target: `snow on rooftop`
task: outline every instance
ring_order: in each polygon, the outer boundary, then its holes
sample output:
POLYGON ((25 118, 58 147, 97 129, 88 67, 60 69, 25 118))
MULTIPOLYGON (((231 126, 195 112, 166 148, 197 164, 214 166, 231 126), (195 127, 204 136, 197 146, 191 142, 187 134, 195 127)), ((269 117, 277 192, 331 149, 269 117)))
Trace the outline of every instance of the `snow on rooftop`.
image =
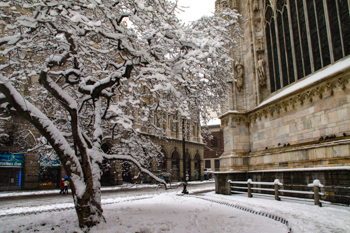
POLYGON ((334 64, 330 65, 325 68, 314 73, 307 77, 306 77, 300 81, 293 84, 288 87, 270 98, 269 98, 261 103, 257 108, 265 105, 276 100, 284 97, 292 93, 301 89, 324 79, 330 76, 343 71, 349 68, 350 68, 350 57, 347 58, 339 61, 334 64))
POLYGON ((214 118, 210 120, 207 125, 210 126, 217 125, 221 125, 221 120, 218 118, 214 118))

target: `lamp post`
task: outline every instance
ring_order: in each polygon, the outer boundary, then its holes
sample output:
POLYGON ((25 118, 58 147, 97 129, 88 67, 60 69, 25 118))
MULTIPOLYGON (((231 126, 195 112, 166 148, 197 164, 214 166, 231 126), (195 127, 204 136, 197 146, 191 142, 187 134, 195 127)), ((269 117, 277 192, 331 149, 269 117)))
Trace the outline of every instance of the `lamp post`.
POLYGON ((183 189, 182 193, 184 194, 188 194, 188 192, 186 188, 187 184, 186 167, 186 160, 185 143, 185 120, 183 117, 182 124, 182 128, 183 144, 183 189))

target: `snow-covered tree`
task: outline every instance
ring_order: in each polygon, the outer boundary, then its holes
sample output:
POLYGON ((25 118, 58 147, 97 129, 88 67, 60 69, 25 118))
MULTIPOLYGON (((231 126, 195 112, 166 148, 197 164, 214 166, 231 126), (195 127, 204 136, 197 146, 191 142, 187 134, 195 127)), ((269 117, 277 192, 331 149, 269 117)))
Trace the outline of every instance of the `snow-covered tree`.
POLYGON ((15 111, 37 129, 43 137, 37 139, 35 147, 50 154, 50 150, 57 154, 71 181, 72 192, 80 227, 91 227, 103 221, 100 186, 102 160, 120 160, 132 162, 141 171, 161 183, 166 183, 154 175, 145 167, 149 160, 158 157, 161 150, 149 140, 136 126, 146 127, 151 134, 161 137, 165 135, 161 125, 166 124, 166 116, 172 115, 180 119, 208 120, 207 107, 217 108, 227 89, 226 82, 231 77, 230 70, 231 59, 226 54, 236 46, 231 29, 239 33, 236 14, 228 10, 225 17, 207 17, 188 25, 181 24, 174 14, 177 8, 176 2, 164 0, 13 0, 6 2, 0 2, 0 28, 1 32, 0 45, 0 98, 1 108, 9 114, 15 111), (108 139, 116 143, 109 153, 104 153, 101 146, 108 139))

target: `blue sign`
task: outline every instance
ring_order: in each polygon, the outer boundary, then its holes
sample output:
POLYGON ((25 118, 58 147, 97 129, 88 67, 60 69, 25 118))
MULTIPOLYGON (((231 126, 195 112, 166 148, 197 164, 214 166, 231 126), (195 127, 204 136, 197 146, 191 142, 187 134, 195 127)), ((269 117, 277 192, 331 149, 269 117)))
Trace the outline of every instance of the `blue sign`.
POLYGON ((4 153, 0 153, 0 166, 3 167, 22 167, 23 165, 23 156, 25 155, 21 154, 4 153))
POLYGON ((40 161, 39 159, 40 166, 45 167, 57 167, 61 165, 58 157, 59 156, 55 156, 55 158, 47 157, 42 156, 44 155, 40 155, 40 161))

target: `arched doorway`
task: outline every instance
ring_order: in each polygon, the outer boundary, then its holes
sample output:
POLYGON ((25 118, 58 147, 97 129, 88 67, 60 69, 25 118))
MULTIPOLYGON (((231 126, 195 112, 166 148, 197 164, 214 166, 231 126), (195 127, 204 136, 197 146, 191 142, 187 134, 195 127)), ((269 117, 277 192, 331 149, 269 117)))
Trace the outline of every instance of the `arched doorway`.
MULTIPOLYGON (((101 181, 101 186, 108 186, 112 185, 111 180, 110 162, 111 161, 105 160, 102 161, 101 170, 101 178, 100 183, 101 181)), ((111 147, 108 143, 104 143, 103 145, 102 143, 101 149, 102 149, 104 153, 109 154, 110 152, 111 147)))
POLYGON ((165 150, 163 149, 162 148, 161 152, 163 155, 164 156, 158 159, 157 172, 159 177, 163 179, 168 183, 169 182, 171 177, 170 178, 170 173, 168 172, 167 165, 167 155, 165 150))
POLYGON ((173 177, 174 175, 175 180, 180 180, 180 169, 179 171, 180 165, 180 158, 179 153, 175 150, 172 154, 172 166, 171 168, 173 172, 173 177))
POLYGON ((131 165, 127 162, 123 162, 122 165, 122 176, 123 182, 127 182, 131 183, 132 181, 131 169, 131 165))
POLYGON ((201 180, 201 161, 199 153, 197 151, 197 155, 196 153, 194 161, 195 177, 195 180, 201 180))
POLYGON ((167 169, 167 155, 165 150, 163 149, 162 148, 161 152, 163 155, 163 157, 158 160, 158 164, 157 168, 158 172, 165 172, 167 169))

